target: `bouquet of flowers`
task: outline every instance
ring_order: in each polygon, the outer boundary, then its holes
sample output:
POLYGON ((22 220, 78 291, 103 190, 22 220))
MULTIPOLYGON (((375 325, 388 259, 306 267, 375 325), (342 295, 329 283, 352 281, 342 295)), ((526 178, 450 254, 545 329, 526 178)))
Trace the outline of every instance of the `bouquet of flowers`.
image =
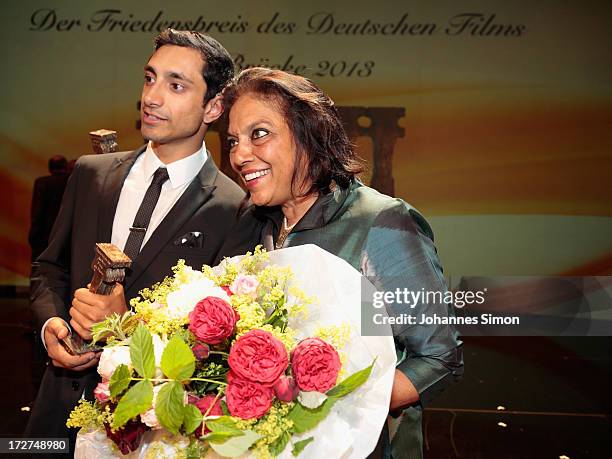
POLYGON ((102 380, 94 391, 95 402, 80 401, 71 414, 66 425, 80 429, 75 457, 109 456, 158 457, 165 456, 204 457, 236 457, 249 452, 260 458, 286 456, 320 457, 336 450, 338 456, 366 456, 374 447, 387 412, 395 360, 392 338, 379 338, 368 346, 368 338, 357 339, 355 305, 349 314, 336 304, 341 296, 355 294, 336 290, 347 287, 341 276, 327 283, 328 291, 317 282, 307 282, 309 293, 301 288, 308 269, 333 268, 339 261, 346 272, 358 273, 340 259, 314 246, 302 246, 269 254, 259 248, 244 256, 226 260, 214 269, 206 265, 198 272, 179 260, 173 276, 140 293, 140 297, 131 300, 132 309, 123 316, 112 316, 94 327, 94 340, 107 340, 97 368, 102 380), (360 385, 376 402, 362 395, 360 385), (342 408, 343 401, 352 397, 354 401, 342 408), (366 425, 357 417, 367 415, 366 425), (364 446, 363 435, 372 437, 364 446), (320 304, 321 297, 333 303, 320 304), (359 431, 365 427, 371 432, 359 431))

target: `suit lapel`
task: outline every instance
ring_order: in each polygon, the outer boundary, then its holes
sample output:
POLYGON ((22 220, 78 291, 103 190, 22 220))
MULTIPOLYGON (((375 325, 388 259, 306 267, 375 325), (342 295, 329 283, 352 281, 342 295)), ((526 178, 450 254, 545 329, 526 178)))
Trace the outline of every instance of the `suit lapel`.
POLYGON ((144 146, 139 149, 122 158, 116 158, 111 165, 108 171, 100 196, 100 212, 98 218, 98 229, 97 240, 100 242, 110 242, 111 240, 113 222, 122 187, 127 176, 137 157, 145 150, 146 146, 144 146))
POLYGON ((218 174, 218 169, 209 153, 208 158, 199 173, 193 180, 160 224, 155 230, 132 265, 132 273, 126 280, 125 290, 127 291, 133 284, 147 269, 160 251, 176 234, 184 223, 190 219, 211 197, 216 187, 214 183, 218 174))

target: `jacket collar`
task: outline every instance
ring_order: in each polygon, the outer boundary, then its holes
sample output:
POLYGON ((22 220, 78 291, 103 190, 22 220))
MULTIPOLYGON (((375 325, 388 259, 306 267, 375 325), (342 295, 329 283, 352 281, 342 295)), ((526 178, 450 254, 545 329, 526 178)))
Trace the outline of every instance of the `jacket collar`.
MULTIPOLYGON (((297 224, 293 230, 294 233, 301 231, 313 229, 322 227, 328 224, 345 205, 351 191, 359 187, 364 186, 356 179, 346 188, 336 187, 334 191, 329 191, 325 193, 321 193, 315 202, 297 224)), ((254 206, 254 215, 259 219, 272 224, 276 233, 280 229, 283 219, 283 214, 280 206, 268 207, 260 207, 254 206)))

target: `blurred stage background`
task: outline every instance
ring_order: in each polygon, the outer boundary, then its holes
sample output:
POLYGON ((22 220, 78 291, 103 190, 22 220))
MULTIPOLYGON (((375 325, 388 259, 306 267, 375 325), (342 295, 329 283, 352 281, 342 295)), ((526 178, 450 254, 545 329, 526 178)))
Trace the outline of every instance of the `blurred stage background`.
MULTIPOLYGON (((47 158, 60 153, 70 160, 91 152, 87 132, 101 128, 118 130, 120 149, 133 149, 143 143, 137 125, 143 67, 152 51, 152 36, 167 26, 207 31, 225 45, 239 65, 269 65, 300 72, 316 81, 342 107, 358 107, 368 115, 357 120, 362 134, 355 138, 360 152, 370 163, 369 181, 376 161, 390 161, 391 175, 382 174, 381 183, 420 210, 432 224, 445 273, 450 276, 612 275, 612 60, 610 55, 612 7, 605 1, 350 1, 270 2, 154 1, 27 1, 2 4, 0 118, 0 287, 5 297, 27 290, 30 260, 27 238, 32 184, 35 178, 46 174, 47 158)), ((470 338, 466 340, 466 375, 463 381, 443 394, 427 412, 428 457, 609 457, 612 403, 607 387, 612 380, 610 338, 470 338), (518 412, 504 415, 497 406, 518 412)), ((3 368, 17 366, 21 370, 3 372, 0 436, 19 435, 28 411, 18 411, 33 399, 36 387, 39 355, 31 342, 26 299, 3 298, 1 312, 3 368)), ((211 133, 206 140, 218 163, 223 164, 218 133, 211 133)))

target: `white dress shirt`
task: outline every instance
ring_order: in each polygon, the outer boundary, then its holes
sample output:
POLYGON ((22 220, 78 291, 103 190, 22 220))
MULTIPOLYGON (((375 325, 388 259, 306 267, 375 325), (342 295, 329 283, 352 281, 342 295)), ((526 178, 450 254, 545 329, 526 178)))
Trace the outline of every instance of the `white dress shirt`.
MULTIPOLYGON (((132 225, 138 210, 155 172, 160 167, 166 167, 170 178, 163 184, 160 196, 153 213, 143 241, 143 247, 150 237, 204 165, 208 156, 204 141, 201 149, 187 157, 166 165, 157 157, 149 141, 145 151, 136 160, 129 172, 123 185, 113 221, 111 242, 123 250, 129 234, 129 229, 132 225)), ((46 350, 44 334, 47 325, 52 318, 46 321, 41 330, 42 342, 46 350)), ((65 324, 70 328, 69 324, 65 324)))
POLYGON ((170 178, 162 186, 162 191, 153 213, 143 241, 143 247, 150 237, 198 173, 208 158, 204 142, 201 149, 186 158, 164 165, 155 154, 149 142, 145 152, 138 157, 130 171, 123 185, 117 206, 112 229, 111 242, 119 248, 124 249, 134 219, 155 172, 160 167, 166 167, 170 178))

